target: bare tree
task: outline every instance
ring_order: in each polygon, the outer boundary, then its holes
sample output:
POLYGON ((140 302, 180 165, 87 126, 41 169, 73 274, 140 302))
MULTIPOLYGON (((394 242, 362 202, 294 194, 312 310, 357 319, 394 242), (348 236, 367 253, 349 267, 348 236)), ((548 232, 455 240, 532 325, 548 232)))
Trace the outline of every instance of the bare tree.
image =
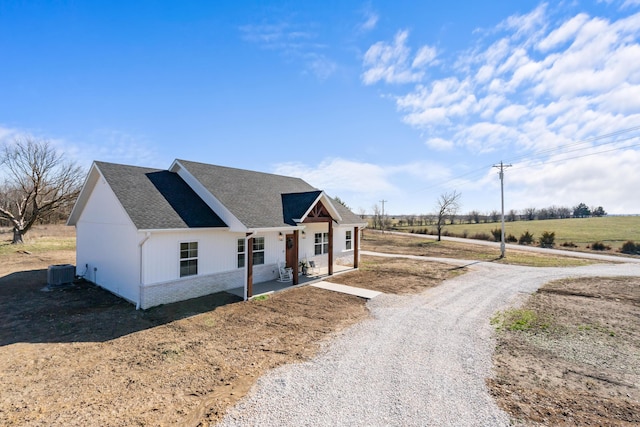
POLYGON ((480 221, 480 212, 476 210, 473 210, 469 212, 468 216, 468 220, 470 224, 473 223, 478 224, 480 221))
POLYGON ((530 221, 535 220, 537 212, 536 208, 532 207, 531 207, 523 209, 523 213, 524 215, 526 220, 530 221))
POLYGON ((333 199, 338 203, 345 207, 346 209, 351 210, 351 208, 347 205, 345 201, 344 201, 338 196, 334 197, 335 198, 333 199))
POLYGON ((365 219, 367 215, 366 216, 366 211, 363 207, 359 207, 358 210, 358 215, 359 215, 361 219, 365 219))
POLYGON ((436 225, 437 229, 438 241, 441 241, 441 233, 446 221, 446 217, 453 217, 460 208, 460 203, 461 193, 459 193, 454 190, 452 193, 444 193, 440 195, 436 203, 437 215, 437 221, 436 225))
POLYGON ((372 207, 373 215, 373 227, 374 229, 378 228, 382 229, 382 218, 381 209, 379 205, 375 203, 372 207))
POLYGON ((57 211, 61 209, 65 209, 74 203, 79 193, 84 175, 83 170, 73 162, 67 160, 52 147, 48 141, 29 138, 15 139, 14 144, 5 144, 0 150, 0 166, 2 166, 2 175, 6 180, 0 189, 0 217, 8 221, 13 228, 13 244, 23 243, 23 237, 38 219, 57 211))

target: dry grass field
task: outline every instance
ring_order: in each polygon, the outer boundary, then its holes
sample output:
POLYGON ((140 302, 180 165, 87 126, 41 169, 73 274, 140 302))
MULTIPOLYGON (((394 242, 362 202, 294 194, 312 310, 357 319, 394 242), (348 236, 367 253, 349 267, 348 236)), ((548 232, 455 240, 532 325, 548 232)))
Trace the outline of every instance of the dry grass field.
MULTIPOLYGON (((604 217, 544 220, 505 222, 505 234, 519 238, 525 231, 529 231, 538 240, 544 231, 555 232, 556 247, 560 247, 564 244, 575 244, 577 250, 585 250, 595 242, 601 242, 612 248, 605 252, 617 252, 625 241, 633 241, 640 244, 640 216, 608 216, 604 217)), ((481 232, 491 236, 491 230, 500 228, 501 224, 497 223, 463 224, 446 225, 443 233, 451 233, 456 236, 466 235, 470 237, 481 232)), ((404 227, 398 231, 408 231, 412 228, 425 228, 423 227, 404 227)), ((432 226, 426 227, 433 230, 432 226)))

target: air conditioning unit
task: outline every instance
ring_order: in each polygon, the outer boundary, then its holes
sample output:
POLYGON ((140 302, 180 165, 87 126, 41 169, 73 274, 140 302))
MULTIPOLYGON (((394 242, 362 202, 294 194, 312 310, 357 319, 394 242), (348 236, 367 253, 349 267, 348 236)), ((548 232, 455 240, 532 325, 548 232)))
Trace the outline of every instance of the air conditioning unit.
POLYGON ((75 266, 68 264, 61 264, 59 265, 52 265, 48 267, 47 283, 51 286, 60 285, 70 283, 72 283, 75 278, 75 266))

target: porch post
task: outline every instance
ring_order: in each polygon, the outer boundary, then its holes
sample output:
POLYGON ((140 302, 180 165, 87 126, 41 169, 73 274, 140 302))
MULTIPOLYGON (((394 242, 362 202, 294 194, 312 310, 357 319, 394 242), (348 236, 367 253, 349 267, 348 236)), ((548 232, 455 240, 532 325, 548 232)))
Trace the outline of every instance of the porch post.
POLYGON ((246 255, 247 259, 246 258, 247 272, 247 294, 246 299, 252 298, 253 294, 253 246, 254 238, 250 237, 247 241, 246 255))
POLYGON ((328 245, 329 245, 328 256, 328 275, 333 275, 333 225, 333 221, 330 217, 328 223, 328 236, 329 240, 328 245))
POLYGON ((293 270, 293 284, 294 286, 299 284, 299 246, 298 240, 299 234, 299 230, 295 229, 293 235, 294 235, 293 240, 294 261, 294 265, 292 266, 293 270))
POLYGON ((353 264, 354 262, 354 268, 358 269, 359 263, 359 229, 356 225, 356 227, 354 227, 353 237, 354 259, 353 264))

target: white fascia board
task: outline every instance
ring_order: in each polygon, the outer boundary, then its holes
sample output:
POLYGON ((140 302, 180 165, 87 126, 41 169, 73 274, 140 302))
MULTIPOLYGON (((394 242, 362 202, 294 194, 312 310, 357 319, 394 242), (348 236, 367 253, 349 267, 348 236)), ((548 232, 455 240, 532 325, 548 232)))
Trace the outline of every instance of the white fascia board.
POLYGON ((103 178, 94 161, 85 180, 85 181, 68 219, 66 225, 71 226, 75 226, 97 182, 99 178, 103 178))
POLYGON ((225 232, 230 231, 229 227, 199 227, 195 228, 178 228, 156 229, 139 229, 138 232, 150 232, 154 233, 171 232, 187 232, 210 231, 220 231, 225 232))
POLYGON ((352 227, 365 228, 369 225, 366 223, 354 223, 350 224, 346 223, 341 223, 337 226, 342 227, 352 227))
POLYGON ((308 209, 300 219, 294 220, 299 223, 305 220, 315 205, 322 199, 324 206, 328 209, 331 216, 333 220, 338 220, 339 222, 342 218, 331 202, 329 198, 323 190, 316 199, 310 206, 308 209))
POLYGON ((235 232, 247 232, 247 227, 234 215, 210 192, 176 159, 172 164, 169 170, 178 174, 205 203, 229 226, 228 229, 235 232))
POLYGON ((342 219, 341 215, 338 212, 328 196, 322 190, 322 192, 320 196, 324 199, 325 205, 330 211, 334 211, 332 212, 332 218, 335 220, 341 221, 342 219))
POLYGON ((254 233, 278 232, 287 231, 302 230, 306 227, 301 225, 302 226, 297 226, 275 227, 253 228, 247 229, 247 232, 254 233))
POLYGON ((73 217, 73 223, 71 214, 67 222, 67 225, 76 225, 88 200, 100 178, 104 181, 106 185, 112 193, 117 205, 127 219, 130 225, 137 231, 139 231, 137 227, 122 204, 95 162, 94 162, 91 169, 77 202, 72 211, 72 216, 80 204, 79 210, 75 213, 76 217, 73 217), (86 195, 82 195, 87 188, 86 195), (82 202, 80 199, 81 195, 83 197, 82 202))

